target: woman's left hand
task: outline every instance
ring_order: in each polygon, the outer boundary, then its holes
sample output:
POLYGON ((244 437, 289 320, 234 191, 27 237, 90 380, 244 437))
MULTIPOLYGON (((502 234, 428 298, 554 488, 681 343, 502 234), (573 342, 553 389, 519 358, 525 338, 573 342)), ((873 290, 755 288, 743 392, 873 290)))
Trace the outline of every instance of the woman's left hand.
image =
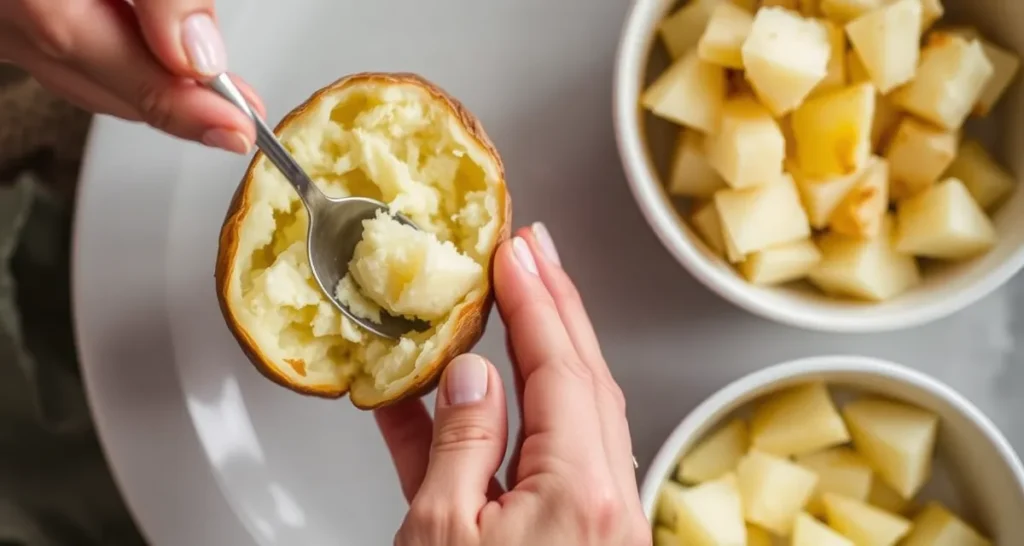
MULTIPOLYGON (((227 58, 211 0, 134 0, 133 5, 124 0, 5 0, 0 3, 0 61, 10 61, 32 74, 41 84, 87 110, 146 123, 169 134, 238 153, 247 153, 255 142, 255 127, 248 117, 212 91, 196 83, 227 71, 227 58)), ((266 114, 262 103, 251 88, 234 78, 261 116, 266 114)))

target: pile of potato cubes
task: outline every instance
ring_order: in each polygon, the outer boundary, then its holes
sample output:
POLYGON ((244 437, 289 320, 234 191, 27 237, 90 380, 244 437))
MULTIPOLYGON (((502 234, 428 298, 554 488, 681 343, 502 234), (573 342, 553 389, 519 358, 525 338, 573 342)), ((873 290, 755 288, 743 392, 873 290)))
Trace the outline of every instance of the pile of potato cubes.
POLYGON ((693 0, 664 19, 659 33, 674 62, 642 93, 641 104, 655 115, 682 126, 667 186, 669 193, 693 199, 689 222, 710 250, 736 267, 750 283, 776 285, 805 279, 829 296, 883 302, 909 290, 921 281, 921 260, 964 261, 990 250, 998 237, 989 216, 1013 190, 1016 180, 976 141, 961 134, 968 117, 987 117, 1020 70, 1018 58, 965 26, 931 30, 945 12, 939 0, 693 0))
POLYGON ((944 506, 934 501, 919 504, 915 498, 930 478, 939 417, 920 408, 886 399, 865 397, 848 402, 839 411, 825 382, 812 382, 780 390, 756 402, 749 422, 738 417, 708 435, 681 457, 673 480, 667 481, 660 490, 654 534, 655 546, 771 546, 778 544, 804 546, 992 546, 990 541, 944 506))

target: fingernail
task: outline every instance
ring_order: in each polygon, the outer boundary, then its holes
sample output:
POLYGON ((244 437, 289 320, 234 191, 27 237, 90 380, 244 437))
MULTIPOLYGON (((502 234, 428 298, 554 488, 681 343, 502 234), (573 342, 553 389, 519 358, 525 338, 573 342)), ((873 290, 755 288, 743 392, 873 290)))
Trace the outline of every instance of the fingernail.
POLYGON ((182 27, 182 42, 190 64, 199 73, 206 76, 215 76, 227 71, 226 51, 222 37, 210 14, 200 12, 191 15, 184 20, 182 27))
POLYGON ((202 141, 205 145, 244 155, 249 153, 250 145, 248 141, 240 132, 227 129, 215 128, 207 131, 203 134, 202 141))
POLYGON ((559 256, 553 240, 549 232, 544 224, 540 222, 536 222, 532 226, 533 233, 543 253, 547 259, 557 265, 561 264, 559 256))
POLYGON ((446 375, 446 391, 448 400, 451 405, 460 405, 478 402, 486 396, 488 387, 488 368, 486 363, 481 357, 471 354, 465 354, 457 357, 449 364, 446 375))
POLYGON ((532 274, 537 275, 538 273, 537 265, 526 241, 517 236, 513 238, 512 245, 515 257, 522 267, 532 274))

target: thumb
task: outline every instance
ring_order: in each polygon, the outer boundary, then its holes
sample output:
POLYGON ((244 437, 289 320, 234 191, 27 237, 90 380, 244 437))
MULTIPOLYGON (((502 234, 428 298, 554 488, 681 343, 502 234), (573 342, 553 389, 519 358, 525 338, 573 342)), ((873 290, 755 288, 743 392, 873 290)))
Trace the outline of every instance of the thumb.
POLYGON ((451 504, 456 508, 477 511, 485 504, 496 483, 494 477, 504 457, 507 441, 507 419, 504 392, 499 374, 492 364, 483 358, 472 353, 455 357, 446 369, 437 395, 434 429, 429 465, 423 483, 417 496, 451 504))

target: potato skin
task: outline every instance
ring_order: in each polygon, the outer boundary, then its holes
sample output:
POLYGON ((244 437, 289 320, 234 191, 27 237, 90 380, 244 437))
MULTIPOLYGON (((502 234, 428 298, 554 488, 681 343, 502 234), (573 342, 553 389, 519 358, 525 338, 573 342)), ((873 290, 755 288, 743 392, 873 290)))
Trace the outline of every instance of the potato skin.
MULTIPOLYGON (((364 410, 382 407, 427 394, 436 387, 445 368, 453 358, 472 349, 482 336, 494 301, 493 284, 493 267, 489 267, 488 288, 485 296, 465 307, 456 319, 455 334, 438 358, 417 370, 417 378, 401 391, 385 397, 368 385, 368 377, 355 378, 357 384, 350 394, 351 384, 313 384, 296 382, 281 371, 260 349, 238 321, 231 307, 229 295, 229 284, 233 275, 242 221, 252 205, 248 191, 255 168, 263 153, 257 150, 232 198, 221 229, 215 271, 215 280, 218 302, 228 328, 253 366, 270 381, 300 394, 334 400, 348 394, 353 405, 364 410)), ((505 208, 495 248, 508 239, 511 233, 512 204, 507 189, 503 161, 479 120, 459 101, 425 78, 414 73, 384 73, 362 72, 343 77, 313 93, 309 98, 286 115, 274 129, 278 135, 294 120, 327 96, 355 85, 413 85, 427 91, 432 99, 440 101, 449 109, 496 163, 504 195, 505 208)))

